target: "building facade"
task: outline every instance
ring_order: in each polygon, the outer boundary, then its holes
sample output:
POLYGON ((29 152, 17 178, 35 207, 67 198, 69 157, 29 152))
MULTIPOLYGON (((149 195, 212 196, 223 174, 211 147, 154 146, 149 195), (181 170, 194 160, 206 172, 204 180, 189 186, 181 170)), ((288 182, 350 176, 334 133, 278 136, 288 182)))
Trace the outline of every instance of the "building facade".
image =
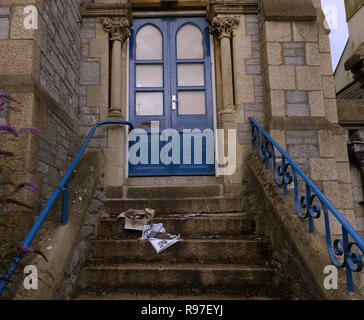
POLYGON ((364 39, 363 35, 360 31, 363 25, 364 5, 364 1, 345 1, 347 21, 348 22, 349 36, 346 46, 334 74, 336 91, 338 102, 339 124, 347 130, 348 134, 348 147, 350 160, 351 164, 350 167, 353 190, 355 214, 359 228, 362 229, 364 213, 363 201, 364 179, 363 149, 364 135, 364 126, 363 117, 364 113, 363 92, 363 72, 362 68, 364 49, 363 51, 364 39))
MULTIPOLYGON (((329 38, 319 0, 83 0, 0 0, 0 90, 11 93, 17 102, 21 112, 0 113, 0 123, 8 123, 14 127, 34 126, 40 130, 40 135, 29 132, 13 143, 0 137, 2 143, 20 156, 10 164, 18 181, 32 181, 41 185, 44 198, 48 198, 64 174, 85 137, 97 122, 108 120, 126 120, 132 122, 135 128, 143 129, 148 146, 153 146, 153 130, 175 130, 156 142, 160 152, 154 163, 152 147, 148 148, 148 161, 131 163, 128 159, 134 145, 144 139, 142 134, 130 143, 126 127, 112 126, 99 128, 88 148, 102 150, 106 159, 104 167, 104 191, 109 198, 116 198, 115 193, 132 179, 143 184, 145 176, 168 177, 165 183, 188 176, 203 180, 205 176, 213 177, 219 186, 219 194, 230 201, 242 201, 250 186, 243 182, 251 144, 251 125, 248 117, 254 117, 301 167, 358 231, 364 232, 362 207, 358 202, 358 173, 350 168, 347 144, 348 130, 340 122, 336 93, 348 84, 343 80, 336 87, 332 68, 329 38), (167 162, 172 157, 168 149, 162 150, 176 131, 179 139, 183 130, 200 130, 192 137, 195 142, 220 128, 226 137, 210 143, 216 148, 211 157, 208 148, 202 148, 202 162, 196 161, 197 148, 188 151, 178 145, 180 160, 187 151, 187 158, 196 160, 180 164, 167 162), (24 28, 24 21, 31 15, 23 10, 30 5, 37 18, 29 22, 31 28, 24 28), (228 160, 214 154, 229 154, 231 145, 236 146, 228 160)), ((316 226, 319 232, 325 234, 322 218, 316 226)), ((339 225, 333 224, 332 233, 341 233, 339 225)), ((144 156, 135 151, 135 157, 140 160, 144 156)), ((11 211, 23 212, 15 205, 11 211)), ((24 194, 29 203, 36 201, 24 194)))

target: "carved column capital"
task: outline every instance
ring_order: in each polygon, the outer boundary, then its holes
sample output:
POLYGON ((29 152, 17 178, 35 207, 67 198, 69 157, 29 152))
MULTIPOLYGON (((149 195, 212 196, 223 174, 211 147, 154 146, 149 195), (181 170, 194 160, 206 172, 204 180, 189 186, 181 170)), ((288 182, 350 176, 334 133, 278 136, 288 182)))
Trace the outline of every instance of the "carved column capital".
POLYGON ((235 16, 217 16, 212 19, 210 27, 210 33, 215 37, 220 38, 218 39, 225 38, 223 37, 231 38, 233 30, 239 23, 239 18, 235 16))
POLYGON ((129 27, 129 23, 128 19, 124 17, 120 17, 112 18, 107 17, 102 19, 102 21, 103 27, 105 32, 109 32, 111 35, 111 40, 117 40, 123 42, 131 35, 129 27))

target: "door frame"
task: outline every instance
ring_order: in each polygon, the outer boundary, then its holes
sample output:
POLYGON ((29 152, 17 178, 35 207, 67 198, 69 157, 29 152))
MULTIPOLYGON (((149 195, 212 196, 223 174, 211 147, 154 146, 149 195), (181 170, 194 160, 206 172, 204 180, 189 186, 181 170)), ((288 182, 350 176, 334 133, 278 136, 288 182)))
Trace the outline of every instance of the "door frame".
MULTIPOLYGON (((217 122, 216 90, 216 79, 215 62, 214 39, 212 35, 210 35, 211 68, 211 82, 212 98, 213 110, 212 108, 213 116, 213 129, 215 137, 215 176, 217 176, 218 168, 217 142, 216 136, 217 122)), ((145 13, 143 12, 133 13, 133 17, 140 18, 148 18, 173 17, 189 17, 187 16, 196 17, 206 17, 206 11, 173 11, 169 12, 151 12, 145 13)), ((129 57, 130 43, 129 39, 127 39, 126 44, 126 68, 125 72, 127 72, 126 79, 126 95, 125 99, 126 103, 126 120, 129 121, 129 101, 130 79, 129 71, 130 69, 130 61, 129 57)), ((129 156, 128 152, 129 152, 128 130, 125 128, 125 179, 129 178, 129 156)))

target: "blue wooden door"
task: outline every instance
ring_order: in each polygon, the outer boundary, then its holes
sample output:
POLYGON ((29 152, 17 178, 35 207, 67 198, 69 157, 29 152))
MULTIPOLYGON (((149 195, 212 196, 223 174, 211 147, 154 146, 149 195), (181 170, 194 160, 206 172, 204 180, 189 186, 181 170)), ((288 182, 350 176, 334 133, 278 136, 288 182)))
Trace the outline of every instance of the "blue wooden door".
POLYGON ((133 161, 129 161, 129 176, 189 175, 215 175, 214 156, 213 109, 211 75, 211 57, 209 35, 209 28, 205 18, 201 17, 185 17, 181 18, 165 17, 149 19, 134 19, 130 44, 130 89, 129 118, 136 128, 144 129, 145 137, 141 131, 129 143, 129 155, 134 154, 133 161), (140 148, 141 141, 147 141, 148 145, 147 151, 140 148))

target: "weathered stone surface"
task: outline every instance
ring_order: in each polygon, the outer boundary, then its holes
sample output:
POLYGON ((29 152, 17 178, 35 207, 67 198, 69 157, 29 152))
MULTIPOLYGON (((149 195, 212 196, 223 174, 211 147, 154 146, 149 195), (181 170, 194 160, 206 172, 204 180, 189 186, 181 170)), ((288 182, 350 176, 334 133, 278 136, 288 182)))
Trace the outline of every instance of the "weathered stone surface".
POLYGON ((349 163, 347 162, 338 162, 337 165, 336 169, 338 176, 338 181, 341 183, 351 183, 351 179, 349 163))
POLYGON ((286 137, 287 135, 286 141, 287 145, 309 144, 317 144, 317 136, 316 131, 308 130, 287 130, 286 133, 286 137))
POLYGON ((76 245, 74 249, 73 254, 67 269, 66 273, 70 276, 74 273, 75 273, 75 269, 78 267, 85 261, 88 248, 88 244, 86 241, 82 241, 76 245))
POLYGON ((3 41, 0 47, 0 74, 13 75, 17 75, 32 74, 34 70, 33 67, 33 60, 37 54, 37 50, 34 45, 33 41, 29 40, 6 40, 8 41, 3 41), (12 63, 17 60, 16 64, 12 63))
POLYGON ((280 65, 282 62, 282 55, 281 50, 282 52, 281 44, 279 43, 267 43, 267 54, 268 64, 271 65, 280 65))
POLYGON ((322 91, 311 91, 313 92, 309 92, 309 96, 310 112, 312 117, 324 117, 325 115, 325 111, 323 94, 322 91))
POLYGON ((269 77, 269 84, 271 89, 284 90, 292 90, 296 89, 295 78, 295 74, 294 67, 292 66, 270 66, 268 67, 269 77))
POLYGON ((44 3, 44 9, 42 14, 46 28, 46 44, 45 49, 41 56, 41 65, 40 78, 42 86, 47 92, 74 121, 77 122, 78 104, 80 95, 79 91, 80 79, 80 52, 81 48, 80 43, 80 31, 82 24, 78 22, 80 21, 79 8, 80 0, 76 0, 64 5, 60 2, 46 0, 44 3), (66 18, 67 23, 64 22, 66 18))
POLYGON ((311 0, 262 0, 262 14, 266 20, 289 21, 312 20, 316 20, 316 12, 311 0))
POLYGON ((321 74, 324 75, 330 76, 333 74, 332 63, 331 54, 329 53, 322 53, 320 54, 320 58, 321 74))
POLYGON ((291 24, 286 22, 265 21, 265 33, 266 41, 271 42, 288 42, 292 40, 291 28, 291 24))
POLYGON ((304 65, 305 63, 305 58, 303 57, 285 57, 284 60, 284 64, 287 65, 304 65))
POLYGON ((326 118, 331 122, 334 123, 338 123, 338 119, 337 106, 336 99, 324 99, 325 111, 326 118))
POLYGON ((86 239, 91 235, 94 233, 94 227, 92 226, 83 226, 81 229, 81 239, 86 239))
POLYGON ((324 94, 325 99, 332 99, 336 97, 334 80, 332 75, 326 76, 328 75, 324 75, 323 77, 322 75, 322 86, 324 94))
POLYGON ((309 160, 310 166, 310 176, 313 177, 318 180, 327 181, 337 180, 336 166, 336 162, 335 159, 321 159, 317 158, 317 159, 314 158, 309 160))
POLYGON ((331 139, 331 135, 329 131, 325 130, 319 130, 317 134, 318 134, 318 139, 320 151, 320 156, 327 158, 333 158, 335 155, 335 153, 333 145, 331 139))
POLYGON ((293 40, 297 42, 317 42, 318 38, 317 28, 315 22, 293 22, 293 40))
POLYGON ((297 85, 297 89, 302 90, 321 90, 322 86, 320 71, 320 67, 310 66, 297 66, 296 69, 297 85))
POLYGON ((82 80, 83 84, 87 84, 85 85, 91 84, 98 85, 100 82, 100 64, 97 62, 82 62, 81 64, 80 73, 82 80))
POLYGON ((287 103, 286 106, 286 111, 288 116, 303 116, 307 117, 310 116, 310 108, 308 104, 293 104, 287 103))
POLYGON ((319 38, 319 48, 320 52, 329 53, 331 52, 330 44, 330 40, 328 35, 321 35, 320 33, 319 38))
POLYGON ((93 199, 90 204, 88 212, 92 213, 93 214, 98 213, 102 205, 102 202, 99 201, 95 199, 93 199))
POLYGON ((307 92, 303 91, 299 91, 295 90, 297 91, 286 91, 286 102, 290 104, 305 103, 309 102, 308 101, 308 97, 307 92))
POLYGON ((307 64, 310 65, 314 66, 316 65, 320 65, 320 57, 319 48, 317 43, 307 43, 306 46, 306 54, 307 64))
POLYGON ((0 38, 1 40, 10 38, 9 37, 9 19, 7 18, 0 18, 0 38))
POLYGON ((1 6, 0 9, 0 16, 8 16, 10 13, 9 7, 5 7, 1 6))
POLYGON ((317 157, 319 156, 319 152, 317 146, 313 145, 304 144, 300 145, 292 145, 288 147, 288 153, 291 157, 296 158, 300 157, 301 158, 306 158, 317 157))

